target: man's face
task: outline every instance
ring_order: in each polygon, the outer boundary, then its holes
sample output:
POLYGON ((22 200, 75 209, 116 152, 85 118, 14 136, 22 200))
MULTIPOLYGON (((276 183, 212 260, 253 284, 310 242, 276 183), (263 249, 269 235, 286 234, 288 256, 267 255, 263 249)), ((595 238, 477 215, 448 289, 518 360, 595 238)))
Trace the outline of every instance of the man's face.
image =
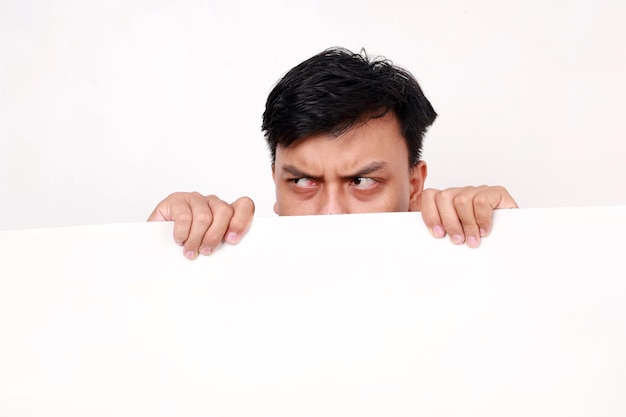
POLYGON ((388 114, 383 117, 369 120, 363 124, 357 125, 340 136, 318 135, 300 139, 288 147, 277 146, 275 162, 272 168, 276 189, 276 200, 274 211, 280 215, 337 214, 418 210, 417 200, 422 191, 427 170, 424 162, 409 168, 408 150, 395 116, 388 114))

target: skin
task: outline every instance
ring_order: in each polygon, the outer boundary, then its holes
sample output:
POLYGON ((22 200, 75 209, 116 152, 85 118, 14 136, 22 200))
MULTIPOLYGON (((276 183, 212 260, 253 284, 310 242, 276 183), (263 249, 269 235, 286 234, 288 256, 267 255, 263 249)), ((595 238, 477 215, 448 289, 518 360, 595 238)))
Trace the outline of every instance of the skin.
MULTIPOLYGON (((279 215, 341 214, 355 213, 401 211, 420 211, 425 224, 434 237, 441 238, 447 235, 454 244, 466 244, 473 248, 479 246, 481 238, 488 236, 491 230, 493 209, 518 208, 516 203, 505 188, 498 186, 452 188, 445 190, 423 189, 427 173, 426 163, 422 161, 409 167, 408 151, 394 115, 389 114, 356 126, 339 136, 319 135, 299 139, 289 147, 278 146, 272 172, 276 187, 276 200, 274 211, 279 215)), ((182 193, 173 193, 158 204, 147 221, 174 221, 174 239, 183 249, 184 256, 194 260, 199 254, 210 255, 223 243, 237 244, 248 230, 254 215, 254 203, 249 197, 242 197, 230 204, 213 195, 205 196, 198 193, 182 193)))
POLYGON ((304 138, 288 147, 278 146, 272 172, 276 188, 275 212, 280 215, 307 215, 402 211, 416 211, 426 175, 426 164, 422 162, 410 167, 407 147, 395 117, 389 114, 381 118, 372 119, 351 129, 338 137, 319 135, 304 138))

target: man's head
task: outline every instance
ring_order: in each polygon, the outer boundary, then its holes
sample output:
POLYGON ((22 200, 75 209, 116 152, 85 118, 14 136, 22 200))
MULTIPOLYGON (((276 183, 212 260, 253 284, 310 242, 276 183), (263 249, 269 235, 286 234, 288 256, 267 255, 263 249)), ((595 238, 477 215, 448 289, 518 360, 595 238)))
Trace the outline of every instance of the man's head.
POLYGON ((427 168, 420 160, 423 135, 436 118, 436 114, 414 77, 407 71, 383 59, 370 59, 365 53, 356 54, 344 49, 332 48, 312 57, 293 68, 279 81, 268 97, 262 125, 271 154, 277 195, 275 210, 278 214, 312 214, 393 211, 404 211, 415 208, 414 201, 421 192, 427 168))

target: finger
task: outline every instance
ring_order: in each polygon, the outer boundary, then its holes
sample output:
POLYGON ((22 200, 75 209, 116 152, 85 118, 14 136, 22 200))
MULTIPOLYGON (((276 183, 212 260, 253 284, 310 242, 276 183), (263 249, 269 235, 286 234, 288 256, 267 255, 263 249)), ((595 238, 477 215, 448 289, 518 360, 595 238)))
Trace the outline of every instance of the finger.
POLYGON ((205 197, 198 193, 194 193, 188 198, 187 205, 191 212, 191 219, 180 217, 175 218, 175 239, 181 238, 187 231, 187 237, 183 240, 184 244, 183 252, 185 257, 189 259, 195 259, 198 255, 202 242, 207 231, 214 221, 214 216, 212 210, 205 197))
POLYGON ((435 198, 440 218, 445 231, 448 235, 451 241, 455 244, 461 244, 465 242, 465 237, 462 224, 457 213, 457 209, 454 202, 456 195, 460 193, 462 189, 448 189, 438 193, 435 198))
POLYGON ((475 216, 479 229, 480 236, 485 237, 489 235, 492 229, 493 210, 501 208, 518 208, 517 204, 504 187, 498 186, 488 187, 483 191, 479 192, 474 198, 474 208, 475 216))
MULTIPOLYGON (((174 240, 178 245, 183 246, 188 240, 190 235, 193 219, 193 210, 202 211, 204 203, 203 197, 198 193, 185 193, 180 192, 171 194, 159 203, 148 219, 148 221, 174 221, 173 234, 174 240)), ((186 256, 192 259, 196 256, 193 249, 187 248, 186 256)))
POLYGON ((202 206, 202 196, 198 193, 181 193, 174 196, 170 203, 170 218, 174 221, 173 236, 176 243, 182 246, 188 241, 191 235, 193 221, 198 212, 204 209, 207 209, 202 206))
POLYGON ((214 196, 206 196, 206 202, 212 213, 212 221, 202 238, 200 248, 200 252, 204 255, 211 255, 222 242, 234 213, 234 208, 229 204, 214 196))
POLYGON ((189 202, 194 193, 185 193, 180 192, 173 193, 159 203, 148 219, 148 221, 174 221, 173 236, 177 244, 181 246, 187 240, 192 221, 192 211, 189 202))
POLYGON ((254 202, 249 197, 241 197, 231 204, 235 212, 234 213, 224 239, 228 244, 237 244, 245 234, 251 225, 255 210, 254 202))
POLYGON ((154 210, 150 215, 147 220, 148 222, 161 221, 169 221, 172 219, 167 217, 170 217, 165 215, 160 203, 154 210))
POLYGON ((172 221, 171 212, 171 204, 172 200, 176 200, 183 193, 175 193, 171 194, 159 203, 150 215, 147 220, 148 222, 157 221, 172 221))
POLYGON ((440 191, 435 189, 425 189, 420 196, 419 206, 422 218, 432 236, 436 238, 442 238, 446 234, 444 229, 435 198, 440 191))
POLYGON ((481 236, 474 209, 476 197, 481 191, 481 187, 466 187, 459 193, 453 199, 457 214, 463 228, 463 232, 465 236, 465 240, 468 246, 474 248, 479 246, 481 236))

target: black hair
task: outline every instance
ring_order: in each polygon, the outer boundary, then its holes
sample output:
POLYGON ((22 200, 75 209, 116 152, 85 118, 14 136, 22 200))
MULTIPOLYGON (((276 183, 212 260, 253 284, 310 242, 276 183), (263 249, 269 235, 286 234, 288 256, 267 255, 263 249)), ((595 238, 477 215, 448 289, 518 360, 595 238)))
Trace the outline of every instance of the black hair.
POLYGON ((344 48, 329 48, 294 67, 281 78, 269 94, 263 116, 262 128, 274 163, 277 145, 288 147, 300 138, 318 134, 327 134, 338 136, 357 124, 392 112, 397 118, 408 149, 410 167, 420 161, 423 136, 437 115, 412 74, 406 70, 381 57, 370 59, 363 49, 359 55, 344 48))

